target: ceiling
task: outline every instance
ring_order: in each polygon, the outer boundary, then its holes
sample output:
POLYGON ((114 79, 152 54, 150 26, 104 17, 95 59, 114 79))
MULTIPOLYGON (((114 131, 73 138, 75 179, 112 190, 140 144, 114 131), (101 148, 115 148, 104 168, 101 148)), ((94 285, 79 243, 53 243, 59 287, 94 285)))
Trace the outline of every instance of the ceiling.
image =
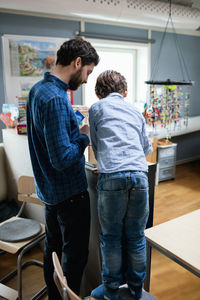
MULTIPOLYGON (((88 19, 109 21, 141 25, 155 27, 165 27, 169 13, 169 0, 0 0, 0 10, 4 11, 21 12, 29 14, 33 14, 37 13, 54 15, 62 17, 81 18, 88 19)), ((197 31, 200 27, 200 0, 172 0, 172 17, 174 25, 176 29, 197 31)))
MULTIPOLYGON (((172 0, 172 2, 171 0, 172 4, 177 4, 189 7, 193 7, 200 8, 200 0, 195 0, 197 1, 193 0, 172 0)), ((169 0, 154 0, 157 1, 165 2, 169 3, 169 0)))

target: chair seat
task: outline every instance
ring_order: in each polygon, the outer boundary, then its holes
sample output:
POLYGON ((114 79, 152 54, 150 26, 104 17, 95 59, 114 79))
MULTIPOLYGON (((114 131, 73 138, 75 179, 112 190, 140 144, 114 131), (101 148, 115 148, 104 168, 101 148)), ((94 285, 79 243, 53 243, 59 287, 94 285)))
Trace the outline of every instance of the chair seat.
MULTIPOLYGON (((45 234, 45 226, 42 224, 40 224, 40 225, 42 229, 40 233, 33 237, 25 240, 24 241, 14 242, 8 242, 0 240, 0 249, 8 252, 12 254, 14 254, 18 252, 19 250, 32 241, 40 236, 45 234)), ((2 225, 8 222, 14 221, 17 220, 21 220, 24 218, 14 217, 13 217, 8 220, 2 223, 2 225)))
POLYGON ((37 235, 42 231, 42 228, 39 222, 35 221, 36 220, 27 219, 21 218, 23 219, 19 219, 4 223, 5 224, 0 225, 0 240, 8 242, 17 242, 26 240, 32 238, 37 235))
MULTIPOLYGON (((35 191, 34 176, 20 176, 18 180, 18 200, 23 202, 18 213, 18 215, 7 220, 0 225, 0 249, 11 254, 18 254, 17 259, 17 268, 13 270, 4 276, 0 281, 2 283, 9 281, 13 276, 17 275, 17 297, 11 295, 9 298, 5 297, 5 299, 14 300, 23 300, 22 269, 31 265, 35 265, 39 267, 43 267, 43 262, 36 259, 32 259, 26 260, 24 256, 29 250, 38 245, 44 240, 45 236, 45 226, 32 219, 20 218, 22 214, 26 204, 30 203, 34 205, 38 204, 43 205, 39 198, 35 195, 35 191), (17 228, 18 225, 21 228, 17 228)), ((45 286, 37 292, 31 299, 39 299, 43 296, 46 291, 46 286, 45 286)), ((5 295, 8 296, 8 288, 5 295)))
POLYGON ((18 292, 15 290, 0 283, 0 297, 3 297, 4 299, 15 300, 18 298, 18 292))

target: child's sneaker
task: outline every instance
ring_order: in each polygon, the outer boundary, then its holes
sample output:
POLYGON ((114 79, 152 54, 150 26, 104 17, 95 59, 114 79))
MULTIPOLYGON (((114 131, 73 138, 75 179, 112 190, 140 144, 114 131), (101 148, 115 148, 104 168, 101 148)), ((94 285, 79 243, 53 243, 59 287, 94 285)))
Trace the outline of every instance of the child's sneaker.
POLYGON ((92 289, 91 296, 97 299, 108 300, 117 300, 118 298, 118 289, 112 291, 111 289, 108 290, 103 284, 99 286, 93 290, 92 289))

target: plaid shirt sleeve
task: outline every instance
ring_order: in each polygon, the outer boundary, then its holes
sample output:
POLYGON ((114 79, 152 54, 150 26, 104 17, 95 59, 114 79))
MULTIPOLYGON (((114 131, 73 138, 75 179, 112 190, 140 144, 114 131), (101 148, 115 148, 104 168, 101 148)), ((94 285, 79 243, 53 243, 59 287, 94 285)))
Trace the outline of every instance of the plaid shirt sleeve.
POLYGON ((70 110, 66 102, 63 98, 59 97, 54 97, 45 104, 43 110, 43 120, 44 132, 45 140, 50 161, 53 167, 58 170, 61 171, 72 166, 75 163, 79 161, 83 155, 85 149, 89 143, 89 138, 84 134, 77 133, 75 137, 71 136, 71 125, 70 110))

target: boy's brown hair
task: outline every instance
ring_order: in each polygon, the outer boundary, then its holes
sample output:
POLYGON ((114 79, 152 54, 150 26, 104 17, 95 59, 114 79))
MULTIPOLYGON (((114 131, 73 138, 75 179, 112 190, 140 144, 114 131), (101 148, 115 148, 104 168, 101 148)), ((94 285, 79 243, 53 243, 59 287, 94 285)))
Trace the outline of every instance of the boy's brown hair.
POLYGON ((127 83, 125 77, 118 72, 116 71, 111 70, 107 70, 99 75, 97 79, 95 89, 96 95, 101 96, 99 97, 104 98, 107 96, 111 93, 115 92, 119 93, 123 95, 127 90, 127 83))

